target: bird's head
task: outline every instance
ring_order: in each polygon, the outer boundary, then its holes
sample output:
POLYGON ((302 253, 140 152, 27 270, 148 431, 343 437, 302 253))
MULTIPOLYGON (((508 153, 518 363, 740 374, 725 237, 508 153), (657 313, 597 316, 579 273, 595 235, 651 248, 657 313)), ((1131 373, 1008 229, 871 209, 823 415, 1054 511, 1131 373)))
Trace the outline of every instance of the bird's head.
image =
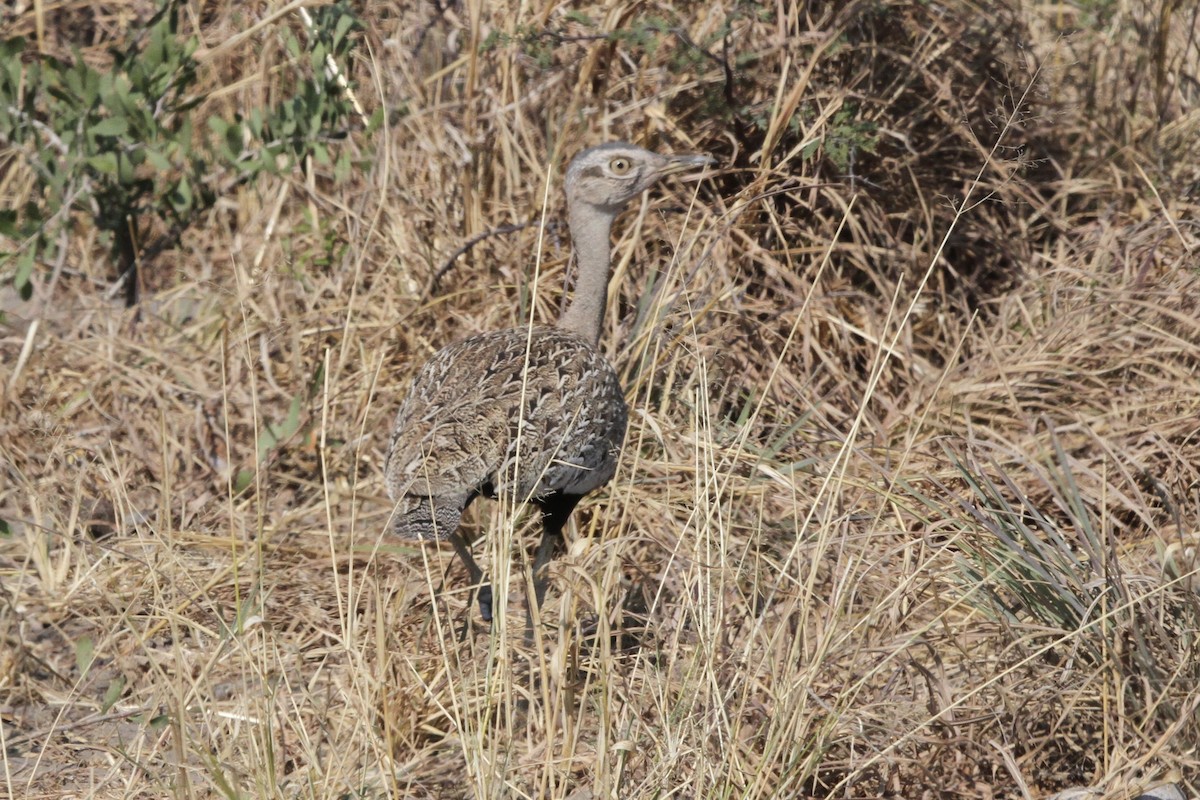
POLYGON ((565 185, 570 205, 585 204, 614 214, 629 201, 666 175, 701 168, 714 162, 708 155, 661 155, 625 142, 611 142, 586 149, 577 155, 568 167, 565 185))

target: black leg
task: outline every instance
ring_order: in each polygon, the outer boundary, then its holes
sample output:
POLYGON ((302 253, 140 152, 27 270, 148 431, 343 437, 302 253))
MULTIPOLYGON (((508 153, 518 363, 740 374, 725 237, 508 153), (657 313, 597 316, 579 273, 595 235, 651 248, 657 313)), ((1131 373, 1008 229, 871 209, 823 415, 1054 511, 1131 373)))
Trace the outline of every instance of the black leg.
MULTIPOLYGON (((462 535, 456 531, 446 538, 452 545, 468 572, 471 587, 471 594, 468 598, 468 607, 471 601, 471 596, 478 592, 478 599, 481 616, 485 622, 492 621, 492 593, 490 585, 483 583, 483 572, 473 557, 468 543, 462 535)), ((480 494, 478 490, 468 496, 463 505, 463 513, 480 494)))
MULTIPOLYGON (((547 581, 544 569, 562 541, 562 530, 571 513, 582 498, 582 495, 557 494, 538 502, 542 510, 543 533, 532 568, 532 575, 535 598, 534 605, 540 610, 546 592, 547 581)), ((527 640, 532 639, 532 608, 527 605, 527 640)))
POLYGON ((482 618, 486 621, 490 622, 492 618, 492 594, 490 585, 484 584, 482 571, 474 559, 469 547, 464 538, 456 531, 447 538, 464 564, 468 572, 473 594, 477 590, 480 611, 482 618))
POLYGON ((545 529, 536 552, 532 570, 536 606, 540 608, 543 603, 547 584, 544 573, 544 569, 557 550, 562 539, 561 532, 551 533, 550 529, 545 529))

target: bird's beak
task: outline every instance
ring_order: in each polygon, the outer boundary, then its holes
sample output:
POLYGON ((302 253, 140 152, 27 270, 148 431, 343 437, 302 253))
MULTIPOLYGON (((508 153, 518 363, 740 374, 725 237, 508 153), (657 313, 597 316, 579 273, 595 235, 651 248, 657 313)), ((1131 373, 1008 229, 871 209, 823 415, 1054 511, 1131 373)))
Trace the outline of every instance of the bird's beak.
POLYGON ((711 155, 696 155, 678 155, 665 157, 665 164, 660 171, 660 176, 701 169, 717 162, 711 155))

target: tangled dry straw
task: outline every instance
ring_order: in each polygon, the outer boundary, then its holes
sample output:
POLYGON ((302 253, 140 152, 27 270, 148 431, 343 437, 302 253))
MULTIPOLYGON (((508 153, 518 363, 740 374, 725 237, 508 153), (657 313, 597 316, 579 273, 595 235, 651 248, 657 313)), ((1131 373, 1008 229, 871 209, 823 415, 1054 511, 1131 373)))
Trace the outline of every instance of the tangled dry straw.
MULTIPOLYGON (((142 304, 126 310, 109 299, 110 266, 82 222, 60 274, 28 303, 6 293, 0 330, 0 741, 3 790, 24 797, 1030 797, 1081 785, 1113 798, 1165 777, 1194 775, 1198 700, 1196 537, 1200 522, 1200 330, 1196 150, 1197 12, 1176 1, 887 3, 461 4, 363 4, 360 57, 345 68, 367 113, 383 107, 387 125, 341 141, 360 161, 346 182, 321 167, 237 188, 183 242, 145 266, 142 304), (620 219, 605 345, 625 384, 632 415, 623 462, 609 491, 583 505, 532 648, 504 621, 457 636, 468 611, 452 554, 387 540, 381 468, 387 425, 414 369, 442 344, 473 332, 556 319, 568 248, 559 229, 525 223, 561 218, 560 168, 577 148, 618 136, 666 151, 714 153, 725 168, 712 180, 655 193, 620 219)), ((267 103, 289 58, 277 30, 301 24, 286 14, 237 39, 267 8, 218 2, 192 17, 215 113, 267 103)), ((57 54, 105 62, 107 45, 150 4, 22 5, 9 24, 57 54)), ((484 556, 510 620, 518 620, 531 526, 525 517, 489 506, 467 521, 494 534, 484 556)), ((37 201, 20 151, 0 151, 3 205, 37 201)))

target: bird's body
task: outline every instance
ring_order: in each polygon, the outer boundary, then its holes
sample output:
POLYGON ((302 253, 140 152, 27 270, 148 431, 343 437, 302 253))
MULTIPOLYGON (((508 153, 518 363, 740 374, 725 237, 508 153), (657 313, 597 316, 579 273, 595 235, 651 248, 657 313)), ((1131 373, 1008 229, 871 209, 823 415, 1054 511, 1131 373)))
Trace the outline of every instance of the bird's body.
POLYGON ((614 473, 627 421, 626 405, 616 373, 597 349, 577 334, 552 326, 484 333, 455 343, 434 354, 414 380, 413 388, 397 416, 387 469, 388 493, 399 500, 392 529, 403 538, 444 540, 456 531, 461 513, 474 496, 505 496, 518 502, 544 500, 558 494, 581 496, 607 483, 614 473))
MULTIPOLYGON (((517 328, 473 336, 443 348, 423 366, 396 418, 385 467, 387 490, 395 503, 391 530, 408 539, 449 539, 469 570, 473 584, 481 581, 482 573, 457 529, 464 509, 478 496, 505 497, 516 503, 531 502, 541 508, 544 532, 532 570, 538 606, 546 589, 542 569, 560 540, 562 527, 580 498, 612 479, 627 424, 627 409, 616 373, 597 348, 607 293, 611 223, 623 206, 664 175, 710 163, 707 156, 662 156, 620 141, 586 149, 571 162, 566 179, 569 221, 577 262, 577 279, 573 299, 556 327, 517 328)), ((491 591, 483 585, 478 598, 484 619, 491 619, 491 591)))

